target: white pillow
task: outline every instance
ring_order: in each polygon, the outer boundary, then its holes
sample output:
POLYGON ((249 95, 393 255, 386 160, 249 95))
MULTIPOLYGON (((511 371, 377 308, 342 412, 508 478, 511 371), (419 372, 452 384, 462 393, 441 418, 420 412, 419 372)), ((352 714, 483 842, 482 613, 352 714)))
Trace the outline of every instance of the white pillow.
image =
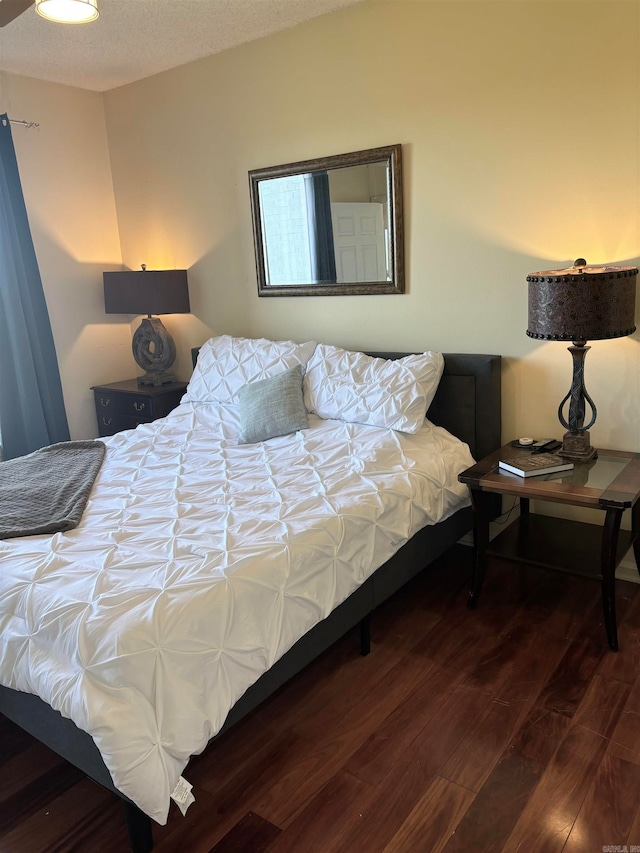
POLYGON ((303 384, 305 404, 308 410, 326 419, 334 419, 383 427, 409 433, 416 433, 424 423, 426 412, 434 397, 444 368, 444 359, 441 353, 429 352, 406 356, 396 360, 390 360, 368 356, 360 352, 352 352, 319 343, 308 364, 303 384))
POLYGON ((315 341, 299 344, 292 341, 282 341, 276 342, 264 339, 239 338, 225 335, 209 339, 200 349, 196 365, 182 402, 209 402, 221 404, 238 404, 237 391, 247 383, 269 378, 299 364, 305 368, 316 346, 315 341))

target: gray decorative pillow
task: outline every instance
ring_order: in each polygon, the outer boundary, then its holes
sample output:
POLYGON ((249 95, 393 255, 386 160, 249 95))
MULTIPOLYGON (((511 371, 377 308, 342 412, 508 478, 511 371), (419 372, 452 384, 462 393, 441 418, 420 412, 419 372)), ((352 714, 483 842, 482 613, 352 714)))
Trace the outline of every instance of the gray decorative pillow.
POLYGON ((308 427, 308 418, 302 391, 303 367, 299 364, 270 378, 245 384, 238 391, 240 410, 241 431, 238 444, 251 444, 296 431, 308 427))

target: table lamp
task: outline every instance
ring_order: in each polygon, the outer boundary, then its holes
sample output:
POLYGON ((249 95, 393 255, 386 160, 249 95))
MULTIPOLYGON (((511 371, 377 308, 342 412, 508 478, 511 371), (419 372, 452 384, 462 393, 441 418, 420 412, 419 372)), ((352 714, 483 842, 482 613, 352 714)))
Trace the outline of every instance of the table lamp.
POLYGON ((190 313, 187 274, 186 270, 146 270, 144 263, 140 271, 116 271, 103 273, 105 313, 145 315, 133 336, 132 349, 134 360, 146 372, 138 378, 139 385, 161 385, 176 381, 174 375, 168 372, 176 357, 175 343, 160 319, 151 315, 164 314, 190 313))
POLYGON ((627 336, 635 331, 635 299, 637 268, 632 266, 590 266, 580 257, 570 268, 537 272, 528 275, 528 326, 526 334, 535 339, 562 341, 572 341, 573 345, 567 348, 573 357, 573 374, 571 388, 560 404, 558 414, 560 422, 566 430, 559 455, 577 462, 587 462, 597 457, 597 452, 590 444, 589 430, 595 422, 597 414, 595 405, 586 390, 584 380, 584 359, 589 348, 587 341, 627 336), (585 425, 586 402, 591 410, 590 421, 585 425), (564 418, 563 407, 569 399, 568 421, 564 418))

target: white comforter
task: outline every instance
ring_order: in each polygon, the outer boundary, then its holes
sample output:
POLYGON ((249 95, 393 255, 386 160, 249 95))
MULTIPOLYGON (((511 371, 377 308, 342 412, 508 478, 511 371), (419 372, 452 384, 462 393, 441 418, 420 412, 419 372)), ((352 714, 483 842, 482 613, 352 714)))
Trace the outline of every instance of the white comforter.
POLYGON ((230 708, 249 686, 316 623, 323 619, 416 531, 445 518, 468 502, 467 489, 457 483, 457 474, 473 462, 466 446, 428 422, 416 436, 310 416, 310 429, 255 445, 239 446, 236 409, 184 402, 166 419, 106 439, 107 455, 79 529, 67 533, 0 541, 0 680, 3 685, 38 695, 93 736, 117 787, 160 824, 166 821, 171 793, 191 754, 199 753, 222 725, 230 708))

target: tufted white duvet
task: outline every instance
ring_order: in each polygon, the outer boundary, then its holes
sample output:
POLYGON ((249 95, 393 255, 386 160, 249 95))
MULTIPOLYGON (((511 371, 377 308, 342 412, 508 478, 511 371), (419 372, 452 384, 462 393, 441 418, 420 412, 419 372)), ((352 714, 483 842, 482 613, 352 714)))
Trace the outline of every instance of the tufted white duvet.
POLYGON ((160 824, 166 821, 171 793, 191 754, 198 753, 221 727, 228 712, 244 691, 307 631, 326 616, 419 529, 442 520, 468 502, 466 488, 457 483, 457 474, 473 463, 467 446, 427 422, 415 436, 310 416, 310 429, 255 445, 236 445, 239 428, 236 407, 183 402, 168 418, 107 438, 107 454, 80 526, 68 533, 0 541, 0 682, 6 686, 38 695, 94 738, 117 787, 160 824))

